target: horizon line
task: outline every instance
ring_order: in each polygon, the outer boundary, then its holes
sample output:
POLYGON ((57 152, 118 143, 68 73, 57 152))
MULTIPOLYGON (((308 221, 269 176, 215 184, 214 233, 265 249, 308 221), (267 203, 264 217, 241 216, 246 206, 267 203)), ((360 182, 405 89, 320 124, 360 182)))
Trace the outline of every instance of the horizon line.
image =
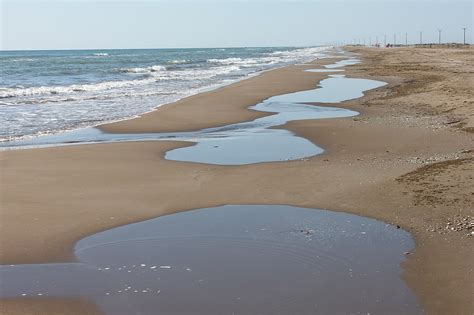
POLYGON ((172 49, 222 49, 245 48, 309 48, 316 47, 335 46, 333 45, 313 45, 291 46, 282 46, 276 45, 278 46, 226 46, 204 47, 171 47, 149 48, 69 48, 47 49, 0 49, 0 52, 13 51, 76 51, 80 50, 84 51, 103 50, 158 50, 163 49, 161 50, 172 49))

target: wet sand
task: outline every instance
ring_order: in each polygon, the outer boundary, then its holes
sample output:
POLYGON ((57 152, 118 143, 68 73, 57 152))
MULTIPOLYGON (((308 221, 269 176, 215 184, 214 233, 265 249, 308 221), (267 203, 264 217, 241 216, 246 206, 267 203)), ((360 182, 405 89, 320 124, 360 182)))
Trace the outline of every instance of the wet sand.
MULTIPOLYGON (((391 50, 355 49, 365 63, 346 68, 346 75, 386 81, 389 85, 372 92, 362 99, 344 103, 344 107, 361 112, 361 117, 292 122, 285 126, 326 149, 325 153, 307 160, 239 166, 215 166, 167 161, 162 158, 166 151, 184 145, 177 142, 153 142, 119 143, 5 152, 0 153, 2 163, 1 202, 1 264, 74 261, 73 244, 85 236, 113 227, 183 210, 229 204, 284 204, 349 212, 383 220, 403 227, 412 233, 417 243, 416 252, 408 255, 404 276, 429 314, 451 313, 468 314, 473 312, 472 296, 472 240, 465 219, 472 220, 472 166, 472 93, 469 85, 473 69, 472 50, 397 49, 391 50)), ((138 132, 192 130, 253 119, 263 114, 245 109, 270 96, 311 88, 327 74, 300 71, 311 66, 293 66, 268 72, 260 76, 214 91, 191 97, 137 119, 104 126, 104 130, 118 132, 138 132)), ((66 301, 2 301, 4 314, 33 314, 34 305, 46 313, 49 307, 60 307, 66 301)), ((71 313, 84 314, 85 310, 71 304, 71 313)))

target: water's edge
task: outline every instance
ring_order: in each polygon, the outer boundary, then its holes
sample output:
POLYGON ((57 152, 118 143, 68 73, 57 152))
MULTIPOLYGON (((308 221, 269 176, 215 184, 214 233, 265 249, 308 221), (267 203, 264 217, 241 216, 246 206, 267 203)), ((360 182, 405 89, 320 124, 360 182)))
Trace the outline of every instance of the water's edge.
MULTIPOLYGON (((309 105, 315 103, 336 104, 363 96, 365 91, 385 85, 385 82, 364 79, 348 78, 342 74, 332 74, 320 82, 314 89, 273 96, 254 106, 249 107, 249 109, 273 114, 255 120, 218 127, 208 128, 191 132, 148 133, 133 133, 127 134, 107 133, 97 128, 90 128, 51 136, 0 144, 0 148, 7 149, 49 147, 53 146, 134 141, 179 141, 192 142, 194 145, 169 151, 165 153, 165 159, 179 161, 223 165, 237 165, 303 159, 322 153, 323 149, 306 139, 298 136, 285 129, 276 129, 272 127, 285 125, 288 121, 314 119, 321 119, 347 117, 358 115, 356 111, 333 107, 309 105)), ((322 69, 310 69, 305 71, 320 70, 331 71, 335 68, 341 68, 347 65, 359 63, 357 59, 351 58, 327 65, 322 69)))

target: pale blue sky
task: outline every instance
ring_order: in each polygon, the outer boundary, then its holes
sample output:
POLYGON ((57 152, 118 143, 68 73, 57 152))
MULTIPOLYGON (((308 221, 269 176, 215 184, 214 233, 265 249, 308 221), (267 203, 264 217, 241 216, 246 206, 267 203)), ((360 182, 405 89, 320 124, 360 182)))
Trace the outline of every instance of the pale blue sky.
POLYGON ((138 1, 84 0, 51 0, 47 1, 1 0, 1 40, 0 49, 73 49, 201 47, 258 46, 297 46, 318 45, 330 42, 365 38, 368 43, 370 35, 374 43, 376 35, 383 43, 383 34, 387 34, 387 41, 391 43, 396 32, 398 42, 404 42, 406 31, 409 35, 409 42, 419 42, 419 31, 423 31, 424 42, 438 42, 438 29, 442 28, 442 41, 462 41, 462 27, 467 27, 467 41, 472 42, 473 1, 426 1, 404 0, 397 1, 375 0, 369 1, 289 0, 271 1, 217 0, 213 1, 195 0, 146 0, 138 1))

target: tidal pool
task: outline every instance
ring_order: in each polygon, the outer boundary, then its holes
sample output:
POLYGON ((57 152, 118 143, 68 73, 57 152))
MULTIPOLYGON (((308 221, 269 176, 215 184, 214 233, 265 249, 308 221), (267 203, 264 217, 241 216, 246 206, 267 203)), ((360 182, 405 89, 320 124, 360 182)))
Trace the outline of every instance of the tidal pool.
POLYGON ((309 69, 304 71, 308 72, 321 73, 337 72, 341 72, 346 71, 343 69, 309 69))
POLYGON ((334 63, 334 64, 327 65, 323 66, 328 69, 340 68, 343 67, 351 65, 353 65, 361 63, 362 62, 358 59, 354 58, 348 58, 350 59, 345 59, 334 63))
POLYGON ((1 297, 85 297, 95 301, 106 314, 356 314, 415 314, 421 312, 414 295, 401 279, 401 264, 405 259, 404 253, 415 246, 408 232, 379 221, 349 214, 281 205, 228 205, 178 213, 105 231, 88 237, 78 242, 74 250, 79 263, 0 266, 2 288, 1 297))
POLYGON ((274 113, 271 115, 246 122, 211 128, 190 132, 123 134, 105 133, 96 128, 91 128, 45 137, 41 137, 29 140, 0 144, 5 147, 36 147, 91 143, 101 143, 125 141, 164 141, 168 140, 194 142, 193 146, 176 149, 166 152, 165 158, 169 160, 225 165, 235 165, 292 160, 310 157, 322 153, 323 149, 306 139, 298 136, 287 130, 273 128, 297 120, 338 118, 359 115, 354 111, 333 107, 325 107, 307 104, 314 103, 336 104, 344 101, 361 97, 365 91, 385 85, 384 82, 364 79, 348 78, 343 75, 331 75, 326 79, 321 81, 315 89, 275 96, 249 108, 253 110, 274 113))

